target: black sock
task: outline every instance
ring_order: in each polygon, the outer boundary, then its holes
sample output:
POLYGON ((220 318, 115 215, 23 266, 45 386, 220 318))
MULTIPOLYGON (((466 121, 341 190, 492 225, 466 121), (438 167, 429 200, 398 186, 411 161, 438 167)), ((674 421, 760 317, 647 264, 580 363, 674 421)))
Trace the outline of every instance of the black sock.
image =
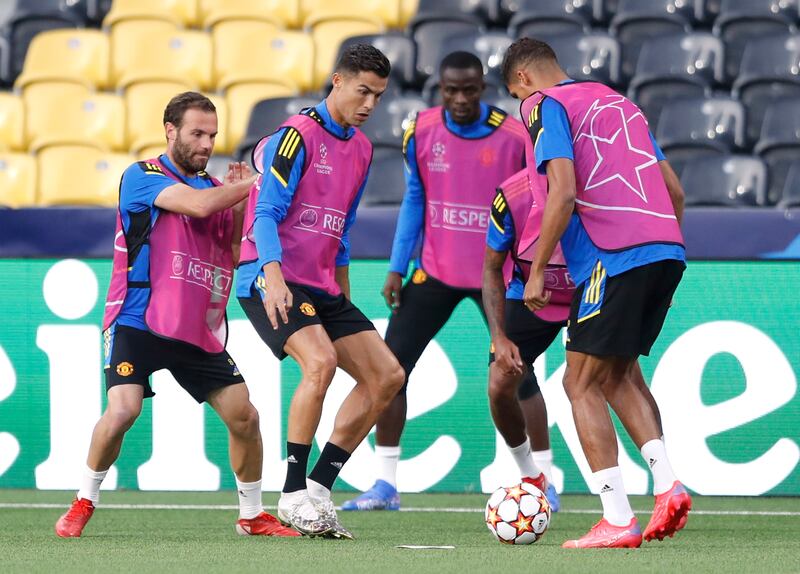
POLYGON ((343 466, 351 456, 350 453, 329 442, 325 446, 317 462, 308 478, 320 484, 329 490, 331 490, 334 483, 343 466))
POLYGON ((285 484, 283 488, 283 493, 289 493, 301 490, 306 489, 306 474, 311 445, 293 443, 287 441, 287 471, 285 484))

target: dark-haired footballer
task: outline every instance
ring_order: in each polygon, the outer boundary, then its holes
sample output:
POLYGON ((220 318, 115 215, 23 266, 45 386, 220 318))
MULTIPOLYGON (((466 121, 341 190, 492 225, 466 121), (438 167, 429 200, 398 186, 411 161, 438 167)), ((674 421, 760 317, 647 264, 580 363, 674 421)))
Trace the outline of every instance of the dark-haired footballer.
MULTIPOLYGON (((385 340, 406 372, 406 383, 376 423, 376 481, 370 489, 342 506, 344 510, 397 510, 401 504, 397 490, 397 468, 400 456, 400 440, 407 414, 406 388, 409 376, 426 347, 449 319, 456 306, 464 299, 470 299, 483 311, 481 296, 482 269, 491 204, 498 184, 524 168, 526 133, 522 124, 502 111, 481 101, 485 83, 482 63, 473 53, 459 51, 447 55, 440 64, 440 88, 443 104, 421 112, 407 130, 404 139, 407 188, 400 211, 388 275, 382 292, 392 312, 385 340), (421 242, 421 253, 409 280, 403 285, 414 250, 421 242)), ((524 476, 539 477, 542 490, 546 490, 544 475, 534 460, 549 471, 552 458, 549 443, 546 409, 531 369, 518 394, 531 438, 509 447, 524 476)), ((556 491, 551 488, 549 495, 557 509, 558 503, 556 491)))
POLYGON ((255 329, 277 358, 292 357, 300 366, 302 377, 290 405, 287 433, 287 476, 278 505, 278 517, 304 534, 352 538, 352 534, 339 524, 330 495, 333 483, 355 448, 359 445, 404 382, 402 368, 366 316, 350 301, 348 232, 355 219, 356 209, 366 183, 373 147, 358 127, 368 119, 386 88, 391 67, 385 55, 370 45, 358 44, 346 49, 335 66, 330 94, 317 105, 287 119, 278 131, 261 140, 254 151, 254 165, 261 174, 251 192, 246 215, 237 290, 238 299, 255 329), (310 475, 306 475, 311 443, 318 426, 327 390, 338 366, 351 375, 357 383, 340 407, 331 436, 310 475))

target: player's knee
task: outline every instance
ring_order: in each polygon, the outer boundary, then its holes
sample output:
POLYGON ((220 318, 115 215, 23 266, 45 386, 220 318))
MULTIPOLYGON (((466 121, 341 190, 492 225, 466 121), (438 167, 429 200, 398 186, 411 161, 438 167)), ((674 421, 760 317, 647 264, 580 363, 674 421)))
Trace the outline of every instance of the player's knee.
POLYGON ((406 381, 405 371, 396 361, 383 370, 379 377, 378 394, 376 402, 379 409, 382 410, 393 400, 404 386, 406 381))
POLYGON ((490 377, 488 388, 489 399, 493 402, 514 399, 516 398, 517 386, 516 381, 512 378, 500 376, 493 377, 490 377))
POLYGON ((239 411, 234 419, 228 422, 228 426, 231 433, 239 437, 247 439, 253 439, 257 437, 259 433, 259 415, 257 409, 250 403, 239 411))
POLYGON ((304 363, 303 378, 305 383, 311 385, 324 395, 328 387, 334 376, 337 365, 337 358, 335 353, 332 349, 329 351, 320 351, 304 363))
POLYGON ((104 416, 108 422, 111 432, 115 434, 119 434, 124 433, 131 428, 141 412, 141 406, 124 404, 119 405, 110 405, 104 416))

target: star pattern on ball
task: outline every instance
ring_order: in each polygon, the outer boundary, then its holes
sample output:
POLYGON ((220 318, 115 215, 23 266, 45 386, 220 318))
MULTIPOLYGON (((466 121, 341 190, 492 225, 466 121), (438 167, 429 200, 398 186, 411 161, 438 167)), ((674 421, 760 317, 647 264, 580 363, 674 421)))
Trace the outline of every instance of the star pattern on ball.
POLYGON ((490 524, 493 529, 495 529, 498 523, 502 522, 502 518, 498 514, 497 508, 489 508, 488 513, 486 520, 487 524, 490 524))
POLYGON ((530 517, 526 516, 520 511, 516 520, 509 524, 515 528, 516 528, 516 535, 519 536, 527 532, 533 532, 533 521, 534 517, 530 517))
POLYGON ((519 484, 514 486, 505 488, 507 494, 507 498, 510 498, 514 500, 519 503, 522 497, 529 494, 526 490, 524 490, 519 484))
POLYGON ((631 140, 629 125, 635 121, 641 121, 647 126, 645 118, 639 110, 634 107, 635 112, 626 118, 625 99, 622 95, 607 96, 608 101, 601 104, 600 99, 593 102, 578 130, 575 141, 585 138, 591 140, 596 156, 596 160, 585 186, 585 190, 593 189, 617 180, 646 203, 648 202, 641 176, 643 170, 657 163, 657 158, 646 150, 638 148, 631 140), (620 157, 629 156, 629 160, 618 167, 618 171, 604 177, 597 174, 606 159, 613 154, 620 157), (615 114, 620 116, 610 124, 618 127, 612 133, 599 133, 602 129, 599 120, 602 114, 615 114))

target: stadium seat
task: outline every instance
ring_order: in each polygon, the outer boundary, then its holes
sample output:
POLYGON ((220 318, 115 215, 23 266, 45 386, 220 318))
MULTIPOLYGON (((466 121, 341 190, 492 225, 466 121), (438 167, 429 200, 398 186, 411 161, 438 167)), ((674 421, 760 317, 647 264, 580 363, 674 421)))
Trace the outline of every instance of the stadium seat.
POLYGON ((470 32, 449 36, 442 45, 438 60, 455 51, 465 51, 475 54, 482 62, 484 69, 487 73, 495 73, 499 78, 499 72, 506 50, 513 40, 503 31, 489 31, 481 33, 470 32))
POLYGON ((111 27, 124 20, 135 20, 152 19, 163 20, 187 27, 195 26, 198 22, 197 0, 114 0, 111 9, 105 17, 103 23, 104 27, 111 27))
POLYGON ((89 13, 95 11, 94 6, 99 0, 1 0, 0 5, 0 27, 5 27, 12 21, 16 19, 24 19, 34 17, 53 17, 69 19, 75 26, 82 27, 86 25, 89 17, 89 13))
POLYGON ((401 96, 392 98, 384 98, 373 112, 370 118, 361 128, 374 145, 386 145, 401 146, 404 132, 410 121, 419 111, 428 107, 427 103, 423 98, 416 96, 401 96))
POLYGON ((110 207, 116 206, 118 202, 118 191, 122 173, 134 160, 133 155, 102 152, 94 148, 81 146, 52 146, 41 151, 38 156, 38 178, 39 184, 38 203, 43 206, 62 205, 92 205, 110 207), (71 177, 64 177, 68 172, 71 177))
POLYGON ((72 144, 92 145, 102 149, 122 150, 125 142, 125 110, 122 98, 113 94, 91 92, 82 85, 68 83, 36 83, 27 87, 23 95, 26 111, 26 136, 28 150, 35 151, 46 146, 72 144))
POLYGON ((640 49, 645 41, 656 37, 690 31, 693 8, 692 4, 678 0, 657 1, 649 0, 620 0, 610 25, 610 32, 617 37, 622 47, 622 61, 621 72, 624 80, 631 78, 636 70, 640 49))
POLYGON ((25 149, 24 131, 25 115, 24 107, 22 98, 10 92, 0 92, 0 150, 6 151, 11 150, 21 150, 25 149))
POLYGON ((368 180, 360 205, 368 206, 385 205, 400 205, 405 191, 404 162, 401 149, 397 147, 389 147, 379 146, 374 149, 368 180))
POLYGON ((346 39, 352 36, 382 33, 383 27, 377 23, 364 20, 336 19, 322 21, 316 24, 311 31, 314 44, 314 77, 312 89, 321 89, 330 78, 341 43, 346 39))
POLYGON ((747 128, 748 143, 754 144, 760 135, 762 123, 766 110, 777 100, 789 97, 800 98, 800 75, 798 74, 800 65, 800 35, 780 35, 769 38, 764 38, 750 41, 745 48, 738 76, 733 86, 733 94, 739 97, 748 109, 747 128))
POLYGON ((171 23, 160 21, 141 21, 132 20, 119 22, 111 31, 111 81, 120 90, 136 82, 151 81, 181 81, 202 89, 212 88, 211 75, 212 48, 209 35, 203 32, 178 30, 171 23))
POLYGON ((588 34, 570 34, 553 38, 549 42, 555 52, 562 67, 571 78, 578 80, 591 80, 613 85, 618 84, 620 79, 621 49, 617 40, 602 31, 588 34))
POLYGON ((393 82, 398 81, 404 86, 410 86, 414 84, 416 79, 415 70, 415 44, 409 37, 399 33, 389 33, 387 34, 354 36, 344 40, 340 46, 339 54, 348 46, 359 43, 364 43, 372 45, 383 52, 392 64, 391 77, 393 82))
POLYGON ((796 31, 796 22, 798 18, 798 7, 795 0, 720 0, 718 15, 714 23, 714 33, 724 40, 726 47, 726 74, 729 79, 736 78, 746 45, 751 40, 770 37, 796 31))
POLYGON ((166 143, 158 145, 153 145, 145 147, 139 150, 136 155, 137 156, 137 160, 142 161, 155 158, 166 152, 166 143))
POLYGON ((767 167, 763 161, 757 157, 740 155, 726 155, 724 156, 704 157, 687 162, 681 175, 681 182, 686 195, 685 206, 762 206, 767 204, 767 167))
POLYGON ((264 99, 295 96, 296 92, 284 86, 270 83, 239 83, 229 88, 226 92, 226 96, 228 112, 228 120, 227 125, 229 149, 236 149, 244 137, 246 132, 249 118, 252 110, 256 103, 264 99))
POLYGON ((630 84, 630 93, 644 110, 649 121, 654 125, 658 123, 658 115, 665 102, 671 101, 680 96, 700 96, 708 93, 717 78, 721 77, 723 60, 723 46, 719 39, 707 33, 692 33, 694 34, 663 36, 644 42, 638 61, 635 75, 630 84))
POLYGON ((313 84, 314 44, 312 38, 303 32, 281 30, 266 22, 229 20, 221 22, 214 27, 212 34, 214 50, 214 77, 217 88, 222 90, 241 82, 269 82, 285 86, 293 91, 302 91, 311 89, 313 84))
POLYGON ((125 102, 127 121, 127 147, 135 153, 141 149, 153 145, 165 146, 165 133, 163 123, 163 116, 165 107, 172 97, 189 89, 185 84, 170 82, 151 82, 149 83, 138 83, 131 86, 125 91, 125 102))
POLYGON ((528 37, 537 38, 548 42, 553 38, 565 34, 588 32, 591 28, 593 5, 588 2, 568 0, 500 0, 501 12, 510 14, 511 18, 508 27, 508 35, 515 38, 528 37))
POLYGON ((488 23, 492 10, 490 6, 498 0, 419 0, 416 12, 409 23, 409 28, 414 29, 420 24, 425 22, 445 20, 459 20, 483 26, 488 23))
POLYGON ((304 27, 312 27, 319 22, 331 19, 367 19, 381 26, 395 28, 399 26, 400 12, 400 0, 300 0, 301 6, 301 16, 304 27))
POLYGON ((764 159, 769 167, 770 177, 769 199, 771 203, 777 203, 781 196, 790 166, 800 157, 800 100, 792 97, 774 102, 766 111, 762 125, 760 137, 755 147, 755 151, 764 159))
POLYGON ((233 143, 229 137, 229 115, 227 101, 224 96, 210 93, 205 94, 212 102, 216 109, 218 124, 218 132, 215 140, 214 153, 226 154, 230 152, 233 143))
POLYGON ((37 174, 36 161, 33 155, 19 153, 1 152, 0 157, 0 207, 15 208, 35 206, 36 201, 36 182, 37 174))
POLYGON ((400 0, 399 25, 397 26, 401 29, 406 28, 417 12, 419 0, 400 0))
POLYGON ((788 170, 780 200, 778 204, 778 208, 787 208, 800 206, 800 161, 794 161, 788 170))
POLYGON ((222 21, 231 20, 265 21, 283 27, 293 28, 300 26, 300 0, 199 0, 199 16, 203 27, 212 27, 222 21))
POLYGON ((415 25, 411 33, 417 47, 416 69, 418 82, 422 83, 428 77, 437 72, 442 52, 442 47, 450 37, 472 33, 482 32, 482 28, 477 23, 460 20, 446 19, 434 20, 430 19, 415 25))
POLYGON ((669 102, 663 108, 657 127, 650 125, 659 145, 665 153, 676 172, 680 174, 685 163, 693 158, 731 153, 745 146, 745 111, 741 102, 726 96, 707 98, 685 98, 669 102))
POLYGON ((297 97, 277 98, 261 101, 255 105, 250 116, 245 137, 240 144, 236 154, 237 160, 250 162, 252 149, 261 138, 274 132, 290 116, 297 113, 304 108, 316 105, 320 100, 313 98, 297 97))
POLYGON ((228 155, 218 154, 216 151, 209 160, 205 170, 207 173, 221 181, 223 181, 227 173, 229 163, 235 161, 233 157, 228 155))
POLYGON ((0 32, 4 40, 3 44, 8 47, 8 59, 2 70, 4 83, 11 85, 22 71, 28 48, 34 37, 45 31, 67 28, 74 28, 76 24, 68 15, 51 15, 43 16, 31 15, 26 17, 16 17, 8 23, 0 32))
MULTIPOLYGON (((442 105, 442 99, 440 91, 440 81, 437 73, 426 80, 421 93, 424 100, 432 106, 442 105)), ((485 88, 481 99, 487 100, 503 98, 509 96, 507 91, 497 76, 489 75, 484 76, 485 88)))
POLYGON ((87 8, 88 24, 94 26, 100 26, 105 17, 110 11, 113 0, 86 0, 87 4, 87 8))
POLYGON ((17 79, 15 86, 21 89, 34 82, 45 81, 72 81, 83 84, 89 87, 102 89, 108 86, 109 58, 109 43, 107 34, 97 30, 66 29, 42 32, 34 38, 29 48, 22 73, 17 79))

